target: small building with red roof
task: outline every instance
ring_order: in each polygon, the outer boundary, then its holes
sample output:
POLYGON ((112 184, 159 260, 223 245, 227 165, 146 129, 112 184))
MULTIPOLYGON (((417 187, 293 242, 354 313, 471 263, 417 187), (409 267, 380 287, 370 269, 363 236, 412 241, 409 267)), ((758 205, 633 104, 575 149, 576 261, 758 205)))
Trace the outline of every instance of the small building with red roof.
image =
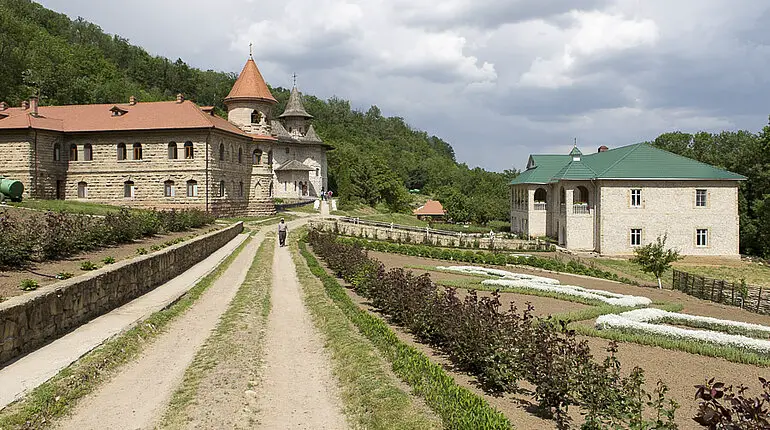
POLYGON ((443 220, 446 214, 440 201, 434 200, 428 200, 425 204, 414 210, 413 213, 415 215, 420 219, 426 220, 443 220))

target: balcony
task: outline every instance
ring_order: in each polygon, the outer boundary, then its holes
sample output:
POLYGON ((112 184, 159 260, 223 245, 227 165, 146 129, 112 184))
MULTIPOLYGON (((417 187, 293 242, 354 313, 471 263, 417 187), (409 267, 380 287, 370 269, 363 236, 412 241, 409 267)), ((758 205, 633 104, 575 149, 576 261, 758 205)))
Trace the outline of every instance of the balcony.
POLYGON ((534 205, 534 211, 546 211, 547 209, 547 203, 545 202, 535 202, 534 205))
POLYGON ((573 214, 590 214, 590 209, 587 203, 577 203, 573 204, 573 214))

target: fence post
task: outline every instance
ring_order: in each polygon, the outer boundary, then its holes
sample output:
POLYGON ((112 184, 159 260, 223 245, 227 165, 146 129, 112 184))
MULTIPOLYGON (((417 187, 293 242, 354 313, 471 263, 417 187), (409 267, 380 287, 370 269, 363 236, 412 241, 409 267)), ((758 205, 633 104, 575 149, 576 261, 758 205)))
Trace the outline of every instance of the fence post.
POLYGON ((731 284, 731 301, 732 305, 735 305, 735 284, 734 280, 731 284))
POLYGON ((715 284, 716 280, 714 279, 712 279, 711 288, 710 301, 714 302, 714 296, 715 284))
POLYGON ((760 306, 761 300, 762 288, 761 285, 759 291, 758 295, 757 300, 756 312, 759 313, 760 306))

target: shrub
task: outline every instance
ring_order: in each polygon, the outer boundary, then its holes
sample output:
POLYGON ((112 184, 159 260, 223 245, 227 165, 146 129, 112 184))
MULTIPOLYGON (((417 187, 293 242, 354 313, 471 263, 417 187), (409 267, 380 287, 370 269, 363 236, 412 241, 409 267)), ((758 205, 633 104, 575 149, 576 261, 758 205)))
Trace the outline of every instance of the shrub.
MULTIPOLYGON (((508 309, 502 309, 498 291, 487 297, 479 298, 473 290, 460 300, 454 288, 438 288, 427 275, 417 276, 402 269, 385 270, 383 264, 370 258, 359 244, 372 242, 340 240, 334 235, 311 231, 308 235, 309 242, 335 275, 347 280, 392 322, 409 330, 421 341, 434 345, 447 355, 457 368, 475 375, 484 388, 493 392, 528 392, 520 387, 520 381, 526 381, 535 387, 531 394, 543 412, 552 416, 560 428, 570 427, 569 407, 578 407, 586 417, 585 429, 600 429, 611 423, 614 427, 674 429, 673 418, 676 404, 665 399, 666 388, 661 382, 652 394, 644 390, 643 370, 635 368, 629 376, 623 378, 619 362, 615 357, 616 345, 610 344, 610 357, 601 363, 594 361, 586 341, 577 340, 575 332, 567 329, 567 323, 533 317, 531 305, 521 312, 513 305, 508 309), (647 408, 653 408, 654 414, 642 413, 647 408), (652 420, 641 417, 653 416, 652 420)), ((441 251, 421 246, 387 244, 371 246, 420 254, 441 251)), ((484 261, 499 258, 495 254, 469 251, 457 251, 464 258, 484 261)), ((572 265, 573 270, 585 268, 572 265)))
POLYGON ((739 430, 757 430, 770 428, 770 413, 767 408, 770 404, 770 383, 763 378, 759 378, 763 391, 758 397, 749 397, 745 396, 747 389, 743 384, 734 390, 732 386, 726 387, 724 383, 718 382, 713 378, 702 385, 698 385, 695 397, 700 400, 698 414, 692 419, 702 426, 712 429, 739 430))
POLYGON ((114 264, 116 261, 114 257, 110 256, 103 258, 102 261, 105 265, 114 264))
POLYGON ((153 252, 160 250, 162 247, 161 245, 155 244, 150 246, 150 251, 153 252))
POLYGON ((139 255, 144 255, 148 254, 148 251, 143 247, 139 247, 141 248, 137 248, 136 253, 139 255))
POLYGON ((73 275, 75 274, 68 272, 61 272, 56 275, 56 279, 63 280, 69 279, 75 276, 73 275))
POLYGON ((39 288, 39 283, 37 281, 30 279, 25 279, 20 282, 19 289, 20 289, 24 291, 33 291, 39 288))
POLYGON ((95 270, 99 267, 97 265, 90 261, 84 261, 83 263, 82 261, 80 268, 84 271, 90 271, 95 270))

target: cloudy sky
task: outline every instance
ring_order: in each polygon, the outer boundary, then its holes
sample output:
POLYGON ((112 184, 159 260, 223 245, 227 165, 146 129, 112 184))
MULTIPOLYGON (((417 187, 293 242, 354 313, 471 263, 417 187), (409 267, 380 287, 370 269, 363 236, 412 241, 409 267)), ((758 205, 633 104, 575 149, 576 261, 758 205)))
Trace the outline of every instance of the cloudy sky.
POLYGON ((249 42, 254 42, 254 57, 268 83, 289 88, 294 71, 302 91, 324 98, 335 96, 350 100, 361 111, 376 103, 386 115, 401 116, 414 127, 442 137, 454 146, 459 161, 493 170, 524 167, 528 153, 563 153, 569 151, 575 137, 585 153, 603 145, 615 147, 651 139, 663 132, 736 129, 760 130, 767 122, 770 106, 770 2, 763 0, 511 0, 132 0, 125 3, 99 0, 39 0, 45 6, 73 17, 81 16, 157 55, 182 59, 196 67, 238 72, 247 58, 249 42))

